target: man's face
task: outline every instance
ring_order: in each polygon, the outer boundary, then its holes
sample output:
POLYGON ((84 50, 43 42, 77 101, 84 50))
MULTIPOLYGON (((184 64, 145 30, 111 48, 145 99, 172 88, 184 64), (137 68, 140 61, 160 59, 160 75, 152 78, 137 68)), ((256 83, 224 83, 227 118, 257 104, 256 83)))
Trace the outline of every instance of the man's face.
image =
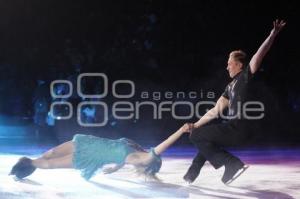
POLYGON ((233 58, 230 56, 227 63, 227 69, 229 73, 229 76, 232 78, 238 73, 242 70, 242 63, 238 61, 237 61, 233 58))

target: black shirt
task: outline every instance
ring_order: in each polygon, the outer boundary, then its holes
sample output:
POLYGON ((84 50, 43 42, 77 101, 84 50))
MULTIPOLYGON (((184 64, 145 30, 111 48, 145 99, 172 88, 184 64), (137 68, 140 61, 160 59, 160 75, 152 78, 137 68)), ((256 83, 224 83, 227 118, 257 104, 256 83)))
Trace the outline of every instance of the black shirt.
POLYGON ((226 87, 224 93, 221 95, 229 100, 228 113, 229 120, 230 119, 243 119, 242 112, 242 108, 245 101, 246 103, 247 94, 248 84, 251 79, 253 75, 250 70, 250 66, 248 64, 248 66, 243 69, 243 70, 233 77, 233 79, 226 87))

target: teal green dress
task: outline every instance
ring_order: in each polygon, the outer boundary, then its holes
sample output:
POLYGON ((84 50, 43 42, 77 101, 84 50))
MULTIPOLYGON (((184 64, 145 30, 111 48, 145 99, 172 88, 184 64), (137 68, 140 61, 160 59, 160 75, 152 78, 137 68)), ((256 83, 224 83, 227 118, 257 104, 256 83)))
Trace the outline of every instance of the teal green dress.
POLYGON ((73 155, 73 167, 81 171, 81 176, 87 180, 89 180, 96 172, 100 168, 104 165, 112 163, 119 164, 124 164, 126 159, 127 155, 135 151, 129 144, 127 138, 122 138, 115 140, 103 138, 98 137, 90 135, 76 134, 73 138, 73 142, 75 146, 75 151, 73 155))

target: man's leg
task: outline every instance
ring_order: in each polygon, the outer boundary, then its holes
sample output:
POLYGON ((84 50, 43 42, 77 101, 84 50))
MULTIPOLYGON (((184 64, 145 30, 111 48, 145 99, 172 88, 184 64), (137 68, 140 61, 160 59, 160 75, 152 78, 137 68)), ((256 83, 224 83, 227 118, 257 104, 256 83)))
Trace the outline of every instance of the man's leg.
POLYGON ((241 132, 238 126, 232 123, 226 123, 228 124, 223 124, 207 126, 197 129, 191 134, 190 138, 192 142, 196 145, 203 156, 217 169, 224 165, 225 165, 225 172, 222 181, 226 183, 233 178, 234 174, 240 169, 244 167, 244 163, 238 158, 226 151, 221 147, 226 146, 232 146, 240 143, 245 137, 244 132, 241 132))
POLYGON ((192 164, 189 168, 185 175, 184 175, 183 179, 189 183, 192 183, 198 176, 200 172, 201 169, 206 161, 205 157, 200 153, 202 152, 198 152, 196 156, 194 158, 192 164))

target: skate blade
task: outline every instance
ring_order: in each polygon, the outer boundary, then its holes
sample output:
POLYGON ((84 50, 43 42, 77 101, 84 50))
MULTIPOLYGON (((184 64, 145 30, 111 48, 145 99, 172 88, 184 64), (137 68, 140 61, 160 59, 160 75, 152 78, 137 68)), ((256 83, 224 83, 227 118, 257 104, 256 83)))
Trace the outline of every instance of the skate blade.
POLYGON ((234 180, 235 180, 249 168, 249 165, 246 165, 238 171, 234 176, 234 177, 225 183, 227 185, 231 184, 234 180))

